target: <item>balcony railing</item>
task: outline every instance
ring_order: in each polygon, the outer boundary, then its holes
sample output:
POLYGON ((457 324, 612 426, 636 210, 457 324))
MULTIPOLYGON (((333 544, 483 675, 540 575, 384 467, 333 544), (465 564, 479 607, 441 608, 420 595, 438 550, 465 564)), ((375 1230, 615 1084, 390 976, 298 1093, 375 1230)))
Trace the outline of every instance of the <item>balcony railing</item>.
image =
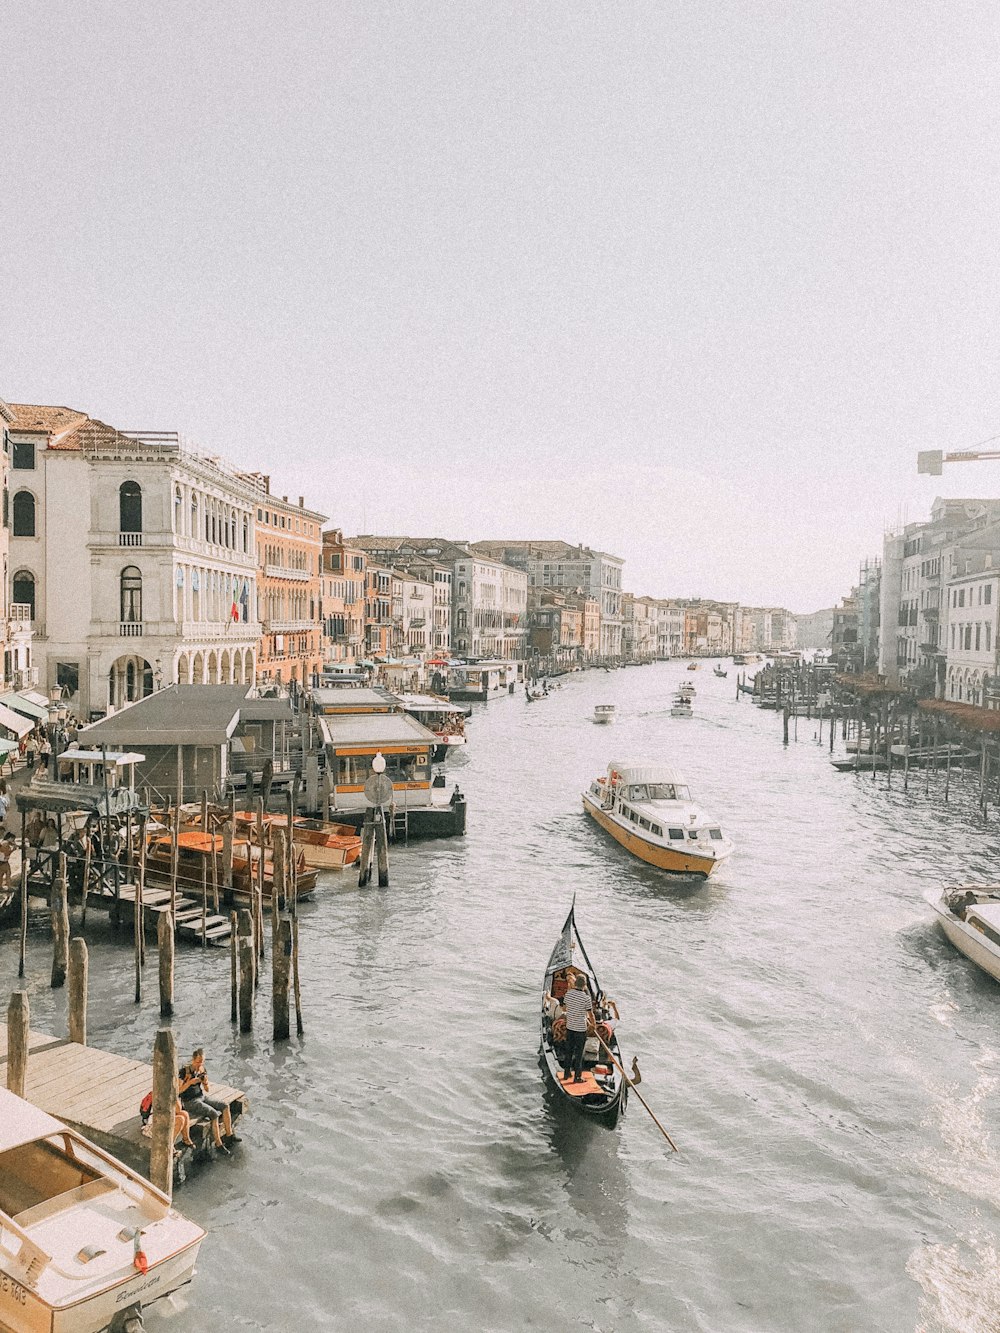
POLYGON ((32 619, 32 608, 30 604, 20 603, 11 603, 8 609, 8 620, 11 622, 25 622, 30 623, 32 619))
POLYGON ((119 634, 123 637, 141 637, 143 633, 143 621, 124 621, 119 623, 119 634))
POLYGON ((319 623, 311 620, 272 620, 263 626, 263 633, 281 634, 307 631, 320 628, 319 623))
POLYGON ((273 564, 264 564, 264 575, 268 578, 284 579, 302 582, 308 582, 312 576, 308 570, 295 569, 273 564))
POLYGON ((14 689, 26 689, 37 685, 39 678, 39 670, 37 666, 14 670, 11 674, 9 682, 14 689))
POLYGON ((118 544, 122 547, 140 547, 143 543, 143 536, 142 532, 119 532, 118 537, 118 544))

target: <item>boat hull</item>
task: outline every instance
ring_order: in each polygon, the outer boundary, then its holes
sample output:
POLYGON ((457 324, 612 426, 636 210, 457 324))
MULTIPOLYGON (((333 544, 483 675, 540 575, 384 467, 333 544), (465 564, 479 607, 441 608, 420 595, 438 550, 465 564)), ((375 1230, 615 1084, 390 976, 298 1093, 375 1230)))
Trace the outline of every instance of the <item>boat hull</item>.
POLYGON ((996 981, 1000 983, 1000 957, 996 951, 992 950, 977 937, 977 933, 968 927, 945 906, 935 899, 930 901, 934 909, 943 932, 952 945, 996 981))
POLYGON ((627 851, 649 864, 668 873, 688 876, 697 875, 707 878, 712 874, 720 863, 720 858, 702 856, 653 844, 619 825, 608 813, 584 796, 583 803, 586 812, 627 851))
POLYGON ((0 1271, 0 1327, 13 1333, 103 1333, 118 1314, 134 1306, 144 1309, 190 1282, 194 1277, 197 1258, 201 1243, 200 1238, 193 1245, 149 1268, 145 1275, 136 1272, 101 1290, 74 1303, 51 1305, 39 1297, 36 1292, 0 1271))

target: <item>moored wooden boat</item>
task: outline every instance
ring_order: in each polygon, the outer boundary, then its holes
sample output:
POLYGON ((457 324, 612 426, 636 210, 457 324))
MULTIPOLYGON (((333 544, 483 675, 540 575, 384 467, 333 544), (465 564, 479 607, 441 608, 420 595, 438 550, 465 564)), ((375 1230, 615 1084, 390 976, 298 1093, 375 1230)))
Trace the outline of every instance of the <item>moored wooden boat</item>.
POLYGON ((0 1090, 0 1327, 13 1333, 96 1333, 109 1328, 126 1333, 142 1330, 142 1310, 191 1281, 205 1231, 172 1208, 169 1197, 76 1131, 8 1091, 0 1090))
MULTIPOLYGON (((292 823, 293 841, 297 855, 301 857, 305 866, 311 869, 339 869, 354 863, 359 859, 362 839, 353 825, 297 816, 292 823)), ((270 842, 272 828, 288 829, 287 817, 275 814, 263 816, 266 842, 270 842)), ((237 824, 252 829, 256 824, 256 816, 251 813, 236 813, 237 824)))
MULTIPOLYGON (((221 836, 189 830, 178 833, 177 887, 197 899, 201 895, 203 883, 212 891, 212 858, 215 858, 215 885, 221 899, 225 895, 225 869, 222 852, 223 840, 221 836)), ((236 839, 234 843, 233 860, 233 887, 228 899, 241 905, 249 902, 252 895, 250 873, 252 865, 255 882, 259 873, 260 849, 249 841, 236 839)), ((170 882, 172 865, 171 836, 155 836, 150 842, 147 854, 147 873, 153 881, 170 882)), ((302 854, 298 852, 297 871, 298 899, 305 900, 312 896, 316 888, 317 871, 308 867, 302 854)), ((265 846, 263 868, 263 901, 268 904, 271 900, 274 867, 269 848, 265 846)))
POLYGON ((589 1037, 584 1059, 584 1076, 580 1083, 564 1080, 562 1074, 559 1008, 574 975, 581 974, 585 977, 601 1033, 619 1064, 622 1060, 612 1014, 617 1012, 602 991, 595 971, 586 953, 576 925, 574 905, 570 910, 548 962, 543 981, 541 1024, 541 1053, 549 1079, 560 1099, 585 1116, 613 1127, 626 1108, 627 1087, 619 1070, 595 1037, 589 1037))

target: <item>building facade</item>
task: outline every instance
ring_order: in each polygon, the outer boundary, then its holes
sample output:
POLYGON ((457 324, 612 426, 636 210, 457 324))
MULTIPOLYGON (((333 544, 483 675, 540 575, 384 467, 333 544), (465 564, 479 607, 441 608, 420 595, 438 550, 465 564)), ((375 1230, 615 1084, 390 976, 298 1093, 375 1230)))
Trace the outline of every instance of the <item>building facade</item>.
POLYGON ((622 577, 624 559, 580 545, 575 546, 561 541, 508 541, 490 540, 472 543, 470 549, 524 570, 528 577, 529 586, 553 588, 565 591, 580 589, 599 599, 601 620, 599 656, 608 660, 619 660, 622 654, 622 577))
POLYGON ((13 600, 30 608, 41 687, 60 694, 84 719, 142 698, 164 683, 253 683, 259 635, 254 534, 255 488, 215 460, 182 446, 176 433, 125 434, 70 408, 11 404, 15 419, 9 424, 13 485, 10 563, 13 600))
POLYGON ((341 529, 331 529, 322 533, 321 617, 324 630, 323 661, 333 664, 352 665, 365 656, 367 557, 364 551, 346 544, 341 529))
POLYGON ((11 462, 11 443, 9 429, 15 422, 15 413, 4 401, 0 399, 0 465, 2 469, 3 509, 0 530, 0 566, 2 573, 0 584, 0 636, 2 640, 0 656, 0 687, 7 689, 23 689, 37 686, 39 681, 38 667, 33 660, 33 643, 32 614, 30 606, 12 601, 9 574, 10 521, 11 517, 9 486, 11 462))
POLYGON ((256 670, 258 684, 317 685, 324 658, 321 608, 322 532, 323 515, 305 509, 303 496, 296 505, 271 493, 270 476, 249 473, 244 479, 258 491, 255 520, 258 567, 257 582, 259 624, 261 633, 256 670))

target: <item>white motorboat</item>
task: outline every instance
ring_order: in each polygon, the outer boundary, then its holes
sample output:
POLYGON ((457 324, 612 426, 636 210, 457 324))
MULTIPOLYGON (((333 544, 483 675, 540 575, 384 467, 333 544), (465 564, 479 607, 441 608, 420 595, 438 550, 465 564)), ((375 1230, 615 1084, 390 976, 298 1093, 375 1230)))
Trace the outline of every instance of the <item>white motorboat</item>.
POLYGON ((925 898, 936 912, 938 921, 949 941, 995 980, 1000 981, 1000 886, 945 889, 941 894, 936 890, 927 891, 925 898))
POLYGON ((615 722, 616 712, 616 706, 612 704, 599 704, 594 707, 593 722, 608 724, 615 722))
POLYGON ((660 869, 682 875, 707 877, 733 852, 733 846, 716 823, 692 801, 688 784, 674 769, 650 762, 614 762, 608 765, 607 775, 596 779, 582 795, 585 812, 632 854, 660 869))
POLYGON ((143 1328, 142 1310, 192 1280, 204 1230, 174 1210, 168 1197, 136 1173, 67 1126, 6 1090, 0 1090, 0 1327, 13 1333, 135 1333, 143 1328))
POLYGON ((676 698, 671 707, 671 716, 675 718, 693 718, 693 709, 689 700, 676 698))

